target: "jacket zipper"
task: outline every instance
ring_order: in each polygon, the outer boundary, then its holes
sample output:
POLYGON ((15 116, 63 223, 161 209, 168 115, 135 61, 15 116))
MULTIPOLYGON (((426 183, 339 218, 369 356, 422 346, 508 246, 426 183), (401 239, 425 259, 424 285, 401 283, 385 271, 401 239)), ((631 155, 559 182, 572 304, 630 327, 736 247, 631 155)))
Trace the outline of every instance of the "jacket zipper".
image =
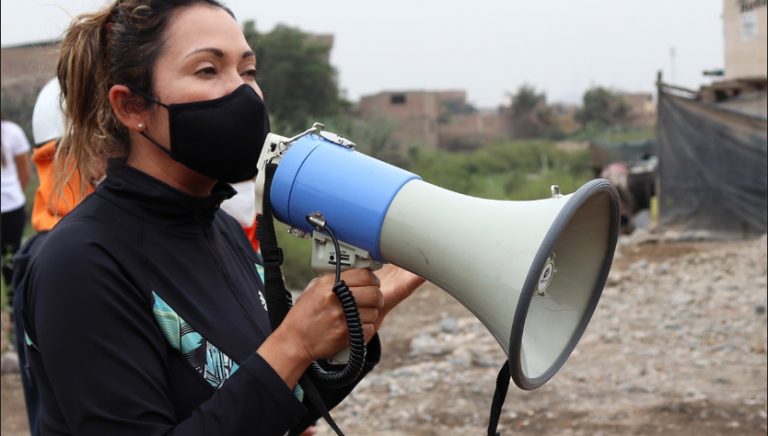
POLYGON ((224 279, 230 291, 238 303, 249 319, 263 336, 265 338, 269 336, 261 327, 253 314, 249 311, 237 292, 236 292, 231 279, 227 273, 219 258, 217 255, 210 233, 205 224, 201 222, 200 224, 208 246, 209 248, 209 252, 214 259, 216 265, 224 279))

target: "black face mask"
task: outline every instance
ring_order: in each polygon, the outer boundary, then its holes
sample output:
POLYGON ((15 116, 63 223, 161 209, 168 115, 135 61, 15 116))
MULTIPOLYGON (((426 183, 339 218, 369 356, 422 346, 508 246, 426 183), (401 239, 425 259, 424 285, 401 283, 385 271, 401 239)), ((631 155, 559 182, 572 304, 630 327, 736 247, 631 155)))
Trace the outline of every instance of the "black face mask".
POLYGON ((254 178, 257 172, 257 162, 266 137, 270 130, 270 125, 266 108, 262 100, 250 85, 243 84, 231 93, 217 99, 178 104, 167 105, 155 100, 139 91, 133 90, 148 100, 159 104, 167 109, 169 113, 170 150, 157 142, 142 131, 141 134, 176 161, 201 174, 220 181, 232 183, 254 178))

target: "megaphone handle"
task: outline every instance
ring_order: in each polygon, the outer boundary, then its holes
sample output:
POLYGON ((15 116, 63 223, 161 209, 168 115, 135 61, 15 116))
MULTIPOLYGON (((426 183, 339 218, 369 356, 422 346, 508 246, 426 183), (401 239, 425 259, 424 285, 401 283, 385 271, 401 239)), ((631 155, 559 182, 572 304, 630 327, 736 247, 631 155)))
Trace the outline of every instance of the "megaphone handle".
MULTIPOLYGON (((320 232, 314 231, 312 237, 312 267, 315 272, 319 274, 336 272, 336 262, 337 264, 335 250, 330 237, 320 232)), ((341 256, 341 271, 356 268, 367 268, 371 270, 377 270, 381 268, 382 264, 373 260, 369 253, 364 250, 338 240, 341 256)), ((349 360, 350 351, 348 347, 326 360, 330 363, 336 365, 345 365, 349 360)))
POLYGON ((351 348, 347 347, 327 360, 330 363, 336 365, 342 365, 346 364, 349 360, 350 353, 350 349, 351 348))
POLYGON ((348 361, 341 370, 328 372, 315 362, 311 364, 308 370, 314 379, 326 386, 338 387, 350 384, 362 373, 367 351, 362 323, 357 304, 351 291, 341 278, 342 266, 342 254, 339 242, 330 226, 326 222, 325 217, 319 212, 314 212, 306 216, 307 222, 315 229, 315 233, 321 231, 327 234, 333 245, 333 260, 335 276, 335 283, 332 289, 341 305, 347 327, 350 344, 348 361))

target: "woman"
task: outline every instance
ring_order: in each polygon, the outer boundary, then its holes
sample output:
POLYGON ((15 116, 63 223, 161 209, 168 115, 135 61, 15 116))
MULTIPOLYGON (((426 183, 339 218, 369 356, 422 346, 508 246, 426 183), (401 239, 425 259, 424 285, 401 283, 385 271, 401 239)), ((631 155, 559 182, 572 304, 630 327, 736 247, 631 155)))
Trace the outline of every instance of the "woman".
POLYGON ((0 142, 2 165, 2 198, 0 203, 2 222, 0 246, 2 246, 2 275, 7 285, 12 279, 11 257, 19 248, 26 220, 24 191, 30 179, 31 174, 29 157, 30 145, 23 130, 16 124, 3 118, 1 122, 0 133, 0 142))
MULTIPOLYGON (((82 179, 92 180, 103 170, 105 156, 119 156, 106 164, 106 177, 93 193, 55 227, 30 266, 23 311, 32 373, 39 382, 43 407, 40 419, 41 434, 116 435, 239 435, 244 434, 275 435, 299 431, 317 418, 317 411, 302 404, 298 380, 312 360, 332 356, 348 343, 341 308, 331 290, 332 276, 314 279, 277 329, 271 332, 253 251, 236 221, 218 209, 220 202, 235 193, 227 183, 254 177, 255 161, 269 125, 255 78, 256 60, 231 13, 214 0, 122 0, 101 11, 79 17, 64 35, 58 73, 69 125, 57 151, 57 159, 75 163, 82 179)), ((375 333, 388 311, 412 292, 423 280, 391 266, 377 276, 366 270, 348 270, 343 275, 358 304, 368 346, 367 372, 376 364, 380 351, 375 333)), ((322 390, 321 394, 329 408, 341 401, 351 388, 322 390)))

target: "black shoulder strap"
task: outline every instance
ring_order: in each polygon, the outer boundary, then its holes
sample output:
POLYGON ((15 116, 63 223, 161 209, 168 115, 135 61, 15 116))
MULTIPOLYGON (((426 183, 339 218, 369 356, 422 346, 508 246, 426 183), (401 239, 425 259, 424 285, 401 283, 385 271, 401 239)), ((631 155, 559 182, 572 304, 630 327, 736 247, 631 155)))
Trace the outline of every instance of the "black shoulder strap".
POLYGON ((290 292, 286 289, 280 267, 283 262, 283 252, 278 246, 274 225, 270 197, 270 190, 273 177, 277 167, 277 164, 268 164, 266 168, 264 193, 263 194, 263 215, 257 215, 257 237, 259 241, 264 267, 266 299, 270 321, 273 331, 278 327, 290 309, 292 302, 290 292))
POLYGON ((498 423, 500 418, 501 410, 505 401, 510 379, 509 361, 506 361, 500 370, 498 375, 493 399, 491 407, 490 418, 488 426, 488 436, 501 436, 497 431, 498 423))
MULTIPOLYGON (((280 267, 283 261, 283 254, 277 243, 271 206, 270 192, 272 181, 278 165, 269 163, 266 168, 263 198, 263 215, 257 215, 257 234, 264 264, 264 283, 269 317, 273 331, 278 327, 292 306, 292 298, 290 292, 286 289, 280 267)), ((316 386, 306 372, 301 378, 299 383, 310 401, 338 436, 344 435, 331 416, 316 386)))

